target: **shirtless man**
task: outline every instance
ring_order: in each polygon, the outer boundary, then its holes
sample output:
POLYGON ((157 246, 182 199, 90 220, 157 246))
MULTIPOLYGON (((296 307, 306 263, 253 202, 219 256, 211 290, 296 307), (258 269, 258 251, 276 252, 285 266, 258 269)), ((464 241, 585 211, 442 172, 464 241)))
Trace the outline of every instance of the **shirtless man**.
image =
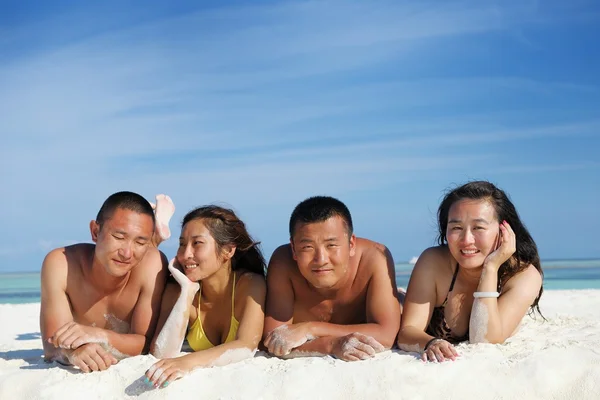
POLYGON ((82 243, 53 250, 44 259, 41 274, 41 302, 40 323, 45 359, 73 365, 85 372, 105 370, 122 358, 147 351, 158 318, 162 293, 166 277, 166 257, 156 249, 156 244, 169 236, 168 221, 174 210, 169 198, 163 195, 157 196, 156 217, 149 202, 139 195, 131 192, 120 192, 112 195, 104 202, 95 220, 90 222, 91 237, 95 244, 82 243), (158 229, 155 238, 155 223, 158 229))
POLYGON ((293 211, 290 221, 290 244, 281 246, 272 254, 267 273, 267 291, 266 314, 264 329, 264 344, 270 354, 282 357, 289 357, 319 354, 333 356, 348 361, 367 359, 393 345, 400 325, 401 306, 397 298, 393 258, 383 245, 354 236, 350 212, 343 203, 334 198, 318 196, 303 201, 293 211))

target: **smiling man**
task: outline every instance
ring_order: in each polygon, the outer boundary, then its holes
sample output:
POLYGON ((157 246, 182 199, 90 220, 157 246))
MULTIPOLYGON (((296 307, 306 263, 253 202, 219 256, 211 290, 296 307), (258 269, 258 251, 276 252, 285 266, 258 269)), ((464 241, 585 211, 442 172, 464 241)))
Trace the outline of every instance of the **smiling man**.
POLYGON ((385 246, 365 239, 358 238, 354 235, 350 212, 342 202, 330 197, 318 196, 309 198, 297 205, 290 218, 290 244, 281 246, 274 252, 269 264, 267 276, 267 300, 264 333, 264 343, 270 354, 282 357, 313 355, 331 355, 347 361, 366 359, 393 345, 400 323, 401 307, 397 297, 393 259, 385 246))
POLYGON ((153 243, 155 216, 150 203, 141 196, 130 192, 119 192, 112 195, 104 202, 95 220, 90 222, 91 237, 95 244, 82 243, 53 250, 44 259, 41 274, 41 301, 40 326, 46 360, 75 365, 85 372, 104 370, 122 358, 146 351, 153 335, 159 312, 161 298, 166 276, 166 257, 159 252, 153 243))

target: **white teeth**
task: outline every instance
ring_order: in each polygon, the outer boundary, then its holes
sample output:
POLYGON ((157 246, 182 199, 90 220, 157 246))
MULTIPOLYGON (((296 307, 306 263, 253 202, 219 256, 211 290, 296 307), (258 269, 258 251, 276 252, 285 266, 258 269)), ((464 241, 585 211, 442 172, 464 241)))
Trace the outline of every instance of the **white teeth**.
POLYGON ((474 254, 478 252, 478 250, 461 250, 461 253, 466 254, 474 254))
POLYGON ((185 265, 185 268, 188 269, 193 269, 199 266, 197 265, 199 264, 194 264, 190 265, 185 265))

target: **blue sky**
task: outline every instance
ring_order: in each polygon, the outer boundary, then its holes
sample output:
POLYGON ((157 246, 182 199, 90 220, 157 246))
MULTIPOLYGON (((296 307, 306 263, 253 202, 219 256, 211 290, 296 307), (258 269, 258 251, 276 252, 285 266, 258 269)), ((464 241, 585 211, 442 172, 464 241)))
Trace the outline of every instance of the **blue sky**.
MULTIPOLYGON (((356 234, 388 244, 397 262, 403 262, 435 243, 435 211, 446 188, 474 179, 489 179, 508 192, 539 246, 542 259, 600 257, 598 197, 600 193, 600 50, 600 6, 594 1, 368 1, 142 2, 110 0, 94 6, 77 1, 1 1, 0 6, 0 174, 3 201, 0 210, 0 271, 37 270, 48 249, 89 239, 88 225, 107 196, 119 190, 133 190, 152 200, 156 193, 169 193, 178 207, 172 227, 178 237, 180 220, 192 207, 213 202, 235 208, 268 256, 278 244, 288 241, 287 222, 294 205, 310 195, 325 194, 338 197, 352 209, 356 234)), ((172 239, 160 247, 170 257, 174 255, 176 240, 172 239)))

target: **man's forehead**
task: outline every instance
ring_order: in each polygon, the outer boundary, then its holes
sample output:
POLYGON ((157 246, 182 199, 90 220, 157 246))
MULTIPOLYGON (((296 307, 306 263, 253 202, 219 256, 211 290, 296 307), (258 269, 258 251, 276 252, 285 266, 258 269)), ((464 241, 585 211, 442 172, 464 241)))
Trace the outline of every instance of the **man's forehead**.
POLYGON ((321 236, 329 238, 342 237, 347 236, 347 228, 343 219, 337 216, 334 216, 324 221, 314 222, 305 222, 299 221, 296 225, 294 232, 294 237, 297 238, 307 236, 321 236))
POLYGON ((130 223, 139 224, 149 224, 152 229, 153 223, 152 217, 146 214, 136 212, 136 211, 123 208, 117 208, 109 218, 104 221, 104 225, 107 225, 113 227, 130 224, 130 223))
POLYGON ((117 207, 112 214, 109 219, 114 219, 115 217, 128 218, 147 218, 151 220, 153 220, 151 216, 145 213, 143 213, 127 208, 121 207, 117 207))

